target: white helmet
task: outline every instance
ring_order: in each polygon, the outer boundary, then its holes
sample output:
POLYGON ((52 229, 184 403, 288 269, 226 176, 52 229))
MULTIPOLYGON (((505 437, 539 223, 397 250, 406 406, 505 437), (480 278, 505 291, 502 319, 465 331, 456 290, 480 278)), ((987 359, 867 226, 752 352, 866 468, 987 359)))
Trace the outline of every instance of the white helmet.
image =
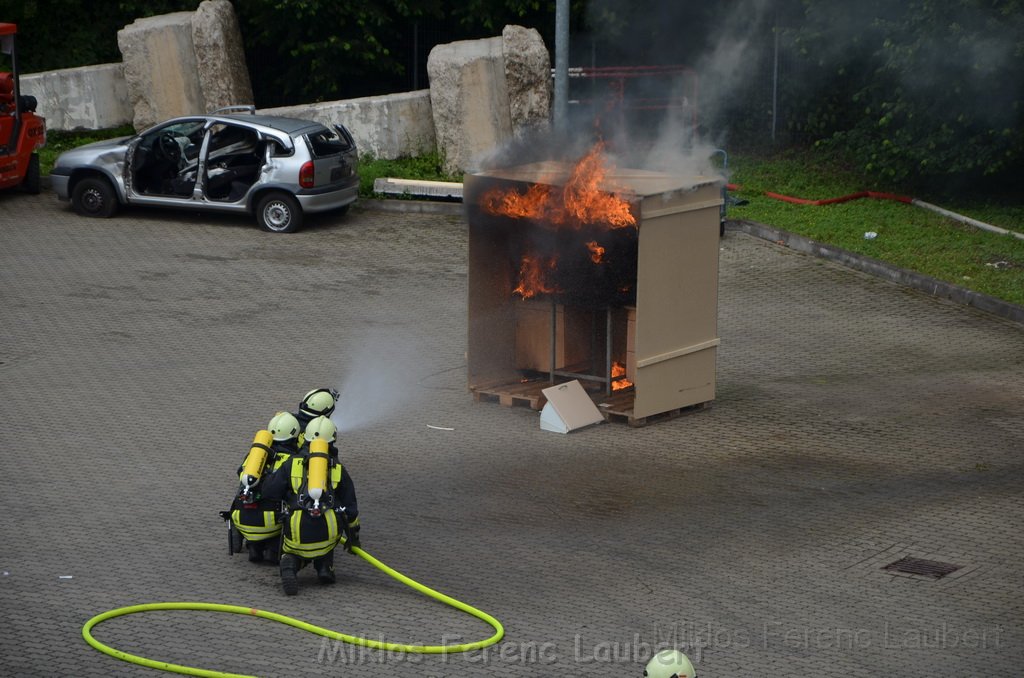
POLYGON ((318 439, 323 439, 330 443, 335 442, 337 429, 335 425, 328 416, 319 416, 312 419, 307 425, 304 434, 304 439, 307 444, 318 439))
POLYGON ((291 413, 285 412, 278 412, 269 422, 267 428, 271 433, 274 441, 285 441, 297 438, 299 432, 299 422, 291 413))
POLYGON ((321 416, 330 416, 334 411, 336 402, 339 396, 337 390, 321 388, 312 390, 305 395, 300 403, 299 408, 300 412, 312 417, 321 416))
POLYGON ((695 678, 696 673, 688 657, 679 650, 667 649, 659 652, 652 657, 646 666, 643 676, 650 678, 695 678))

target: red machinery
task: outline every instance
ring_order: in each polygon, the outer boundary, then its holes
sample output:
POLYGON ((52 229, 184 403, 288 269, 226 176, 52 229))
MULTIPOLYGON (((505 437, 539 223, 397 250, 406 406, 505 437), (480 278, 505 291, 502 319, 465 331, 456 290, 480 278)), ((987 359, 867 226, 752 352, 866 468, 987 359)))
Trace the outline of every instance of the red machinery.
POLYGON ((45 119, 35 114, 36 97, 21 95, 19 82, 15 44, 17 25, 10 23, 0 23, 0 54, 7 56, 0 57, 0 189, 19 186, 29 193, 38 193, 40 188, 40 170, 37 150, 45 145, 46 139, 45 119), (7 65, 10 70, 3 70, 7 65))

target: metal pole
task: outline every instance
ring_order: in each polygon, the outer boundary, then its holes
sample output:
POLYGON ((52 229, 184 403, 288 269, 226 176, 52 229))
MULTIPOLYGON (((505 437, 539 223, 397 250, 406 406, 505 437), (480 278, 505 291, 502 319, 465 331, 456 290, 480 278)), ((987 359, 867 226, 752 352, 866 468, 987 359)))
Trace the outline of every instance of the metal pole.
POLYGON ((557 305, 554 299, 551 300, 550 341, 550 355, 549 378, 550 383, 555 384, 555 373, 557 368, 556 364, 557 354, 557 305))
POLYGON ((612 309, 609 305, 606 310, 606 373, 607 377, 606 390, 606 395, 610 396, 612 392, 612 387, 613 383, 612 378, 613 365, 612 364, 612 309))
POLYGON ((774 144, 776 138, 776 133, 778 113, 777 101, 778 87, 779 46, 779 36, 778 13, 776 10, 773 30, 774 34, 773 78, 772 87, 772 109, 771 138, 774 144))
POLYGON ((556 132, 566 131, 568 124, 568 72, 569 50, 569 0, 556 0, 555 64, 554 103, 554 126, 556 132))
POLYGON ((419 89, 419 45, 418 22, 414 22, 413 27, 413 90, 415 91, 419 89))

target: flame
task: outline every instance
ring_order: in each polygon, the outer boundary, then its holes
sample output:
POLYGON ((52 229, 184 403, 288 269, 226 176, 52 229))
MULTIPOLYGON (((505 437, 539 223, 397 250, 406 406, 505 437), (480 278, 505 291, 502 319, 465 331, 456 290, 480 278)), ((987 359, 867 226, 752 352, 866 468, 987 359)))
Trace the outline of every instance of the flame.
POLYGON ((518 294, 524 299, 528 299, 540 294, 552 293, 562 291, 555 285, 548 284, 547 273, 556 269, 556 257, 537 257, 526 255, 521 260, 518 286, 513 290, 513 294, 518 294))
POLYGON ((596 264, 603 263, 603 256, 605 252, 605 248, 601 246, 595 241, 587 241, 586 246, 591 253, 591 260, 596 264))
POLYGON ((612 382, 612 390, 616 391, 632 387, 634 383, 625 378, 626 372, 625 366, 620 362, 617 361, 613 363, 611 372, 612 382))
POLYGON ((599 189, 608 172, 605 165, 604 144, 600 141, 581 159, 576 163, 565 186, 559 192, 553 187, 541 184, 533 184, 523 194, 514 189, 493 189, 485 193, 481 201, 482 208, 492 214, 510 217, 531 219, 547 226, 568 226, 578 230, 584 224, 601 224, 610 229, 629 227, 637 227, 636 219, 630 211, 630 203, 618 193, 599 189))
POLYGON ((607 171, 605 167, 603 152, 603 143, 597 143, 593 149, 577 163, 563 192, 566 210, 582 223, 607 223, 612 228, 620 228, 628 226, 636 227, 636 221, 629 209, 629 203, 615 194, 600 191, 599 186, 606 176, 607 171))
POLYGON ((483 206, 489 213, 517 218, 525 218, 539 221, 545 218, 550 200, 551 187, 541 184, 533 184, 524 195, 514 191, 503 191, 499 189, 491 190, 483 196, 483 206))

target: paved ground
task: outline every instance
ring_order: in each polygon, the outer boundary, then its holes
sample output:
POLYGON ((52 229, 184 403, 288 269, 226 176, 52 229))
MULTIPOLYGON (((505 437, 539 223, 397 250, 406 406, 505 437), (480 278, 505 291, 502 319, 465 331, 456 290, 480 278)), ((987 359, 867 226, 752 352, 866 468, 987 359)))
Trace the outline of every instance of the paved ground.
POLYGON ((358 485, 367 550, 416 579, 494 614, 506 625, 506 639, 490 650, 445 658, 346 649, 306 633, 250 617, 183 612, 126 617, 101 625, 96 636, 128 652, 212 669, 275 676, 639 676, 650 649, 676 645, 692 655, 702 678, 742 676, 1019 676, 1024 658, 1024 583, 1020 527, 1024 521, 1024 328, 742 234, 728 233, 721 243, 719 395, 712 409, 638 430, 612 423, 564 436, 539 431, 537 413, 474 402, 464 387, 466 239, 459 217, 355 210, 347 217, 323 217, 294 237, 261 233, 248 220, 133 211, 112 220, 82 220, 48 194, 0 194, 0 399, 5 438, 0 561, 0 676, 145 676, 158 674, 100 654, 81 641, 80 628, 91 615, 121 605, 185 599, 267 608, 350 633, 399 642, 435 643, 483 638, 489 627, 421 597, 345 553, 337 586, 320 588, 305 571, 295 599, 281 594, 275 569, 228 556, 221 510, 234 490, 232 475, 255 430, 313 386, 338 385, 346 397, 340 411, 345 459, 358 485), (888 574, 881 567, 906 555, 962 566, 940 581, 888 574))

